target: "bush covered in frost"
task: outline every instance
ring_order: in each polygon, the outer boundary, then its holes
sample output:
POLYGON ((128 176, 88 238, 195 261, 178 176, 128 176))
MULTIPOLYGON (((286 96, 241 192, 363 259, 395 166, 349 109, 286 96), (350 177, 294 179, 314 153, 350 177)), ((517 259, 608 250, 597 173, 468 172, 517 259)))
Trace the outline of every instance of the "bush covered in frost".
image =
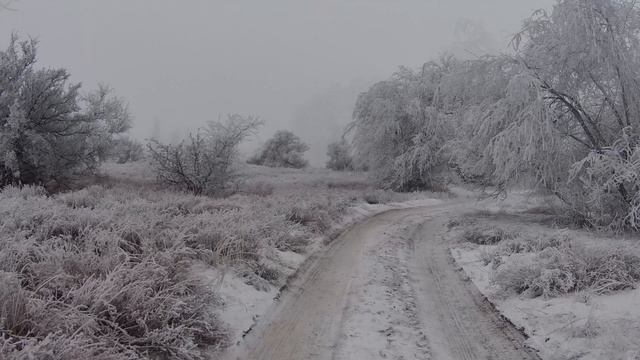
POLYGON ((349 145, 345 139, 342 139, 339 141, 328 144, 327 153, 328 159, 326 164, 326 168, 339 171, 354 170, 354 166, 353 161, 351 154, 351 150, 349 145))
POLYGON ((275 133, 273 137, 266 142, 258 154, 249 159, 247 163, 272 167, 303 168, 308 166, 308 162, 304 157, 304 153, 309 150, 309 146, 303 142, 298 136, 289 131, 282 130, 275 133))
POLYGON ((86 358, 128 359, 162 356, 180 359, 201 359, 204 347, 225 345, 225 331, 210 309, 216 300, 210 288, 189 271, 191 262, 209 256, 205 251, 188 247, 179 227, 166 227, 167 223, 178 219, 165 212, 166 204, 131 196, 135 194, 109 192, 97 187, 79 193, 53 197, 47 196, 42 189, 31 187, 19 188, 7 187, 0 194, 0 312, 2 333, 0 358, 42 358, 58 352, 59 359, 86 358))
POLYGON ((129 129, 131 121, 126 104, 120 99, 111 95, 111 90, 103 85, 96 91, 86 95, 80 94, 80 85, 69 83, 70 74, 64 69, 36 69, 37 42, 33 40, 21 41, 12 35, 8 48, 0 53, 0 155, 0 185, 13 184, 32 184, 65 186, 72 175, 81 172, 93 172, 108 155, 114 136, 129 129))
POLYGON ((227 192, 234 187, 237 176, 236 166, 238 155, 238 146, 256 131, 262 122, 253 117, 244 117, 236 114, 229 116, 226 122, 209 122, 207 128, 198 130, 195 134, 190 134, 188 138, 178 144, 163 144, 156 140, 151 140, 148 145, 149 150, 158 181, 176 188, 188 191, 197 195, 204 194, 215 195, 227 192))
POLYGON ((505 243, 492 257, 500 259, 491 281, 504 292, 510 292, 532 296, 554 297, 585 290, 595 293, 606 293, 635 287, 640 279, 640 255, 633 245, 622 243, 618 245, 586 243, 564 237, 543 237, 539 241, 529 242, 533 239, 505 243))

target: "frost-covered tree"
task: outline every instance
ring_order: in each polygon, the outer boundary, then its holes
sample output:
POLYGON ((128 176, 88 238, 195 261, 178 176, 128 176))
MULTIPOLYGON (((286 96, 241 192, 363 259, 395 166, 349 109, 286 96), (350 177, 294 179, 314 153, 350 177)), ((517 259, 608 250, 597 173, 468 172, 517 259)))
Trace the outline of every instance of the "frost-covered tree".
POLYGON ((248 163, 253 164, 274 167, 303 168, 308 166, 308 161, 304 157, 304 153, 309 150, 309 146, 303 142, 300 138, 290 131, 284 130, 280 130, 275 133, 273 137, 266 142, 258 154, 249 159, 248 163))
POLYGON ((242 142, 255 133, 262 122, 254 117, 244 117, 236 114, 229 116, 226 122, 209 122, 207 127, 189 135, 188 139, 176 144, 163 144, 153 139, 149 142, 148 147, 158 180, 163 183, 197 194, 210 194, 217 195, 226 191, 233 185, 237 177, 236 166, 238 154, 238 147, 242 142))
POLYGON ((508 84, 511 78, 520 68, 514 60, 507 56, 487 56, 480 58, 457 63, 441 81, 439 87, 443 110, 450 115, 455 128, 453 136, 446 142, 445 146, 449 163, 465 181, 485 183, 491 182, 492 167, 484 154, 484 150, 490 143, 495 135, 504 129, 505 123, 502 119, 503 113, 500 109, 500 102, 505 98, 508 84))
POLYGON ((69 84, 69 73, 64 69, 39 69, 35 68, 37 43, 33 40, 21 41, 13 35, 8 48, 0 54, 0 184, 17 183, 29 183, 48 184, 53 181, 63 185, 74 172, 93 171, 106 156, 113 136, 129 129, 131 121, 127 107, 122 100, 111 95, 111 90, 103 85, 96 91, 85 96, 79 94, 80 84, 69 84))
POLYGON ((463 179, 493 185, 502 192, 515 185, 546 189, 563 201, 585 220, 595 225, 640 228, 640 153, 640 7, 632 0, 559 0, 551 12, 539 11, 524 22, 523 30, 513 38, 514 51, 512 55, 489 56, 463 61, 446 56, 439 62, 430 62, 417 72, 402 68, 388 80, 377 83, 358 98, 351 126, 356 163, 367 165, 382 185, 402 190, 428 186, 436 180, 445 163, 456 169, 463 179))
POLYGON ((329 169, 341 171, 354 169, 350 146, 344 138, 340 140, 329 144, 327 148, 327 152, 328 160, 325 166, 329 169))
POLYGON ((382 186, 403 190, 432 187, 437 179, 438 169, 446 162, 442 150, 447 140, 453 138, 452 129, 451 114, 444 109, 438 86, 442 79, 456 64, 455 59, 447 57, 438 62, 429 62, 418 72, 403 67, 388 80, 377 83, 359 97, 354 110, 354 120, 350 127, 354 137, 355 160, 358 166, 364 166, 370 169, 373 175, 382 186))
POLYGON ((640 116, 640 53, 640 15, 635 1, 609 0, 561 0, 550 13, 541 10, 525 22, 523 30, 513 39, 517 52, 516 59, 521 65, 522 71, 510 79, 505 98, 495 103, 495 110, 503 115, 493 121, 501 122, 503 130, 493 137, 485 152, 494 168, 493 176, 499 184, 507 185, 525 180, 548 189, 562 199, 587 220, 600 225, 637 226, 637 210, 640 206, 639 183, 630 175, 634 172, 640 116))

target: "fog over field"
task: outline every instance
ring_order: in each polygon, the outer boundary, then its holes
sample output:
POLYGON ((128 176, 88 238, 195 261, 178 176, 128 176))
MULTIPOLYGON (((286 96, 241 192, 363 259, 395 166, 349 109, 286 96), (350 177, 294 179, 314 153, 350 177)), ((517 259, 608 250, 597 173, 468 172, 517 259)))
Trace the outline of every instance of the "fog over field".
POLYGON ((617 360, 640 359, 640 1, 636 0, 127 0, 0 0, 0 360, 409 360, 617 360))
MULTIPOLYGON (((129 102, 134 120, 132 134, 141 140, 153 136, 168 140, 180 137, 190 130, 229 112, 260 116, 266 123, 256 141, 244 151, 250 151, 280 128, 290 128, 311 146, 308 157, 312 165, 320 166, 324 164, 327 143, 340 134, 344 125, 351 120, 351 114, 357 94, 366 90, 373 83, 387 77, 401 65, 416 67, 446 51, 465 57, 480 55, 487 52, 506 51, 509 37, 520 28, 521 20, 539 8, 550 8, 551 0, 399 0, 323 0, 307 1, 287 0, 253 1, 244 0, 182 1, 18 0, 11 3, 12 11, 0 11, 0 34, 16 33, 40 39, 39 63, 43 66, 68 68, 75 81, 82 81, 85 89, 92 89, 101 81, 115 88, 117 94, 129 102)), ((0 37, 0 48, 6 48, 9 35, 0 37)))

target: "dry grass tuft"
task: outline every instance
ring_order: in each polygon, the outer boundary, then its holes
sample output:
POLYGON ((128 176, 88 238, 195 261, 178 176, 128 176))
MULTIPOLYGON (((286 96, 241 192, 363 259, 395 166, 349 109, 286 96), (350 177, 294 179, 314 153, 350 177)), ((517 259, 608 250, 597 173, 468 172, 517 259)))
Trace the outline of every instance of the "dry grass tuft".
POLYGON ((165 226, 176 218, 166 213, 163 204, 155 203, 126 194, 116 194, 98 187, 50 198, 39 188, 26 187, 21 189, 10 187, 0 192, 0 323, 2 330, 0 358, 46 358, 54 353, 58 359, 82 358, 115 359, 132 359, 158 356, 179 359, 201 359, 203 348, 224 346, 226 341, 225 330, 212 311, 216 298, 207 285, 191 277, 190 267, 202 254, 188 247, 179 229, 165 226), (121 201, 123 195, 130 201, 121 201))
POLYGON ((481 245, 493 245, 499 243, 504 240, 513 238, 514 235, 498 227, 476 227, 471 228, 464 231, 461 238, 465 241, 481 245))
POLYGON ((554 297, 585 290, 598 294, 608 293, 635 287, 640 279, 640 254, 636 247, 628 243, 613 244, 585 243, 560 235, 527 241, 520 240, 505 244, 497 251, 504 264, 499 264, 492 280, 504 292, 510 292, 532 296, 554 297))

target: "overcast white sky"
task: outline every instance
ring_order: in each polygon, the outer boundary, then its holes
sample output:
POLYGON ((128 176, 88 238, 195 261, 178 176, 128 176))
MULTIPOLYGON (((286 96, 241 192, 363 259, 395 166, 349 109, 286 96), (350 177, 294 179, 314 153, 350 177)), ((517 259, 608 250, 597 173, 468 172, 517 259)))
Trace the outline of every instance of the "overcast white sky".
POLYGON ((92 89, 99 81, 111 85, 119 95, 127 99, 135 119, 133 136, 143 139, 152 135, 155 121, 160 124, 161 136, 167 139, 184 133, 226 113, 256 114, 267 122, 259 139, 264 140, 279 128, 291 128, 312 145, 311 158, 314 165, 321 165, 327 140, 339 134, 341 126, 350 120, 351 107, 357 95, 375 81, 386 78, 400 65, 416 67, 446 51, 462 53, 468 48, 474 53, 484 50, 505 51, 510 36, 519 29, 522 20, 538 8, 550 8, 554 0, 191 0, 18 0, 11 5, 17 11, 0 11, 0 46, 5 47, 11 32, 38 38, 40 42, 39 59, 42 66, 68 68, 76 82, 83 82, 85 90, 92 89))

